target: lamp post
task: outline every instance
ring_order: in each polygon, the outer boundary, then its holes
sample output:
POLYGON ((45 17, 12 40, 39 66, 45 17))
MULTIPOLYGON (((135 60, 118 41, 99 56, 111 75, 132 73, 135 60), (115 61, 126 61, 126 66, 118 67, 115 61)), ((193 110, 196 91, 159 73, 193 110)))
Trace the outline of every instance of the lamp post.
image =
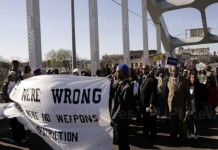
POLYGON ((71 11, 72 25, 72 71, 73 71, 75 67, 76 69, 76 49, 75 34, 75 21, 74 6, 74 0, 71 0, 71 11))

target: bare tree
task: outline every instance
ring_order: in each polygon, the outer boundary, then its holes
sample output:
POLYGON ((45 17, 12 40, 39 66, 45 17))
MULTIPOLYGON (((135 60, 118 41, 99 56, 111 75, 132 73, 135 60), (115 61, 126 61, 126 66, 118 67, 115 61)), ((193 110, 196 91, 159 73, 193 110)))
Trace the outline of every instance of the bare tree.
POLYGON ((68 72, 70 70, 70 66, 72 59, 72 52, 70 50, 60 49, 57 51, 57 60, 59 63, 60 67, 64 67, 66 72, 68 72))
MULTIPOLYGON (((46 56, 47 67, 52 68, 58 68, 62 70, 62 68, 64 68, 66 72, 70 71, 72 62, 72 51, 70 50, 64 49, 62 48, 58 50, 52 50, 47 53, 46 56)), ((78 55, 77 57, 77 62, 78 60, 78 55)))
POLYGON ((52 50, 47 53, 46 56, 47 66, 50 67, 57 68, 57 63, 58 65, 57 58, 57 51, 56 51, 52 49, 52 50))

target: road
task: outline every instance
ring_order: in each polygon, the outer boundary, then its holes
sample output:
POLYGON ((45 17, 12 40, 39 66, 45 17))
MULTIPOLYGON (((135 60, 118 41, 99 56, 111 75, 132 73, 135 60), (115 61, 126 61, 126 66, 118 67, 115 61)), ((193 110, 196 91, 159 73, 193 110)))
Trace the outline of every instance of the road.
MULTIPOLYGON (((180 143, 179 141, 173 143, 169 141, 169 124, 167 119, 160 119, 158 123, 158 135, 156 140, 154 141, 138 136, 139 135, 137 134, 142 132, 142 126, 136 126, 132 124, 130 125, 129 138, 130 140, 131 150, 159 149, 170 150, 180 149, 184 150, 185 149, 195 150, 196 149, 200 150, 211 149, 218 149, 218 116, 215 117, 217 118, 209 121, 203 121, 202 126, 203 130, 201 135, 197 140, 191 139, 184 143, 180 143)), ((41 149, 46 150, 51 150, 51 148, 39 137, 35 134, 34 134, 29 131, 27 131, 27 135, 29 138, 25 144, 13 144, 8 141, 10 141, 11 133, 9 127, 8 120, 6 119, 2 119, 4 120, 0 120, 0 150, 37 150, 41 149)), ((112 150, 118 150, 118 146, 114 145, 112 150)))

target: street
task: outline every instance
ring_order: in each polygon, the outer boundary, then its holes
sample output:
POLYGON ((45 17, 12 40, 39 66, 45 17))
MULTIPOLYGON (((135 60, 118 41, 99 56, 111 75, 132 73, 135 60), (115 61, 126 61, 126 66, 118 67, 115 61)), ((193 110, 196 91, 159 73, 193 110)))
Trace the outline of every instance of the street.
MULTIPOLYGON (((168 120, 166 119, 160 119, 158 122, 158 135, 156 140, 152 141, 143 137, 138 136, 138 134, 142 132, 142 126, 137 126, 133 125, 133 122, 130 126, 129 137, 131 148, 131 150, 135 150, 156 149, 172 150, 179 149, 192 149, 190 150, 199 149, 197 150, 204 149, 218 149, 218 116, 216 116, 216 119, 208 120, 203 121, 202 125, 203 131, 202 129, 202 133, 200 136, 197 140, 191 139, 188 140, 184 143, 179 142, 181 141, 171 142, 169 140, 169 129, 170 131, 168 120)), ((10 143, 11 132, 10 131, 8 121, 7 119, 2 119, 4 120, 0 120, 0 126, 1 130, 0 135, 0 150, 37 150, 41 149, 46 150, 50 150, 51 148, 39 137, 35 134, 34 134, 27 130, 27 134, 28 138, 26 143, 22 144, 20 144, 10 143)), ((117 145, 113 145, 113 150, 118 150, 118 149, 117 145)))

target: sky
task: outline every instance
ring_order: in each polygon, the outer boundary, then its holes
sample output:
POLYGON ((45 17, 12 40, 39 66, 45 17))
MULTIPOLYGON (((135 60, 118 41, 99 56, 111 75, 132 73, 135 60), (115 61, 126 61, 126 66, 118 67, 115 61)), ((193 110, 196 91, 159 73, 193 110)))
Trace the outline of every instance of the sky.
MULTIPOLYGON (((28 61, 28 45, 27 28, 26 5, 26 0, 0 0, 0 52, 0 56, 6 59, 18 59, 22 61, 28 61)), ((71 50, 72 45, 71 30, 71 0, 40 0, 40 10, 41 32, 42 58, 45 59, 45 55, 52 49, 57 50, 61 48, 71 50)), ((122 33, 122 27, 121 6, 110 0, 98 0, 98 13, 99 35, 99 48, 100 56, 107 54, 123 54, 122 33)), ((89 21, 88 0, 75 0, 75 13, 76 45, 77 57, 90 59, 89 21)), ((170 34, 174 36, 181 37, 185 37, 185 29, 196 28, 202 27, 202 25, 199 12, 194 9, 188 8, 183 10, 168 12, 163 15, 167 22, 166 21, 170 34)), ((139 15, 129 12, 129 20, 130 50, 143 50, 142 26, 141 9, 141 0, 129 0, 129 9, 139 15)), ((208 23, 212 28, 212 32, 218 34, 218 18, 213 14, 218 14, 218 3, 211 6, 206 10, 208 19, 208 23)), ((148 23, 149 49, 156 49, 156 34, 154 25, 151 20, 148 23)), ((218 44, 208 44, 194 47, 210 47, 211 52, 218 50, 218 44)), ((122 0, 115 0, 120 4, 122 0)), ((162 46, 162 50, 164 53, 164 49, 162 46)))

